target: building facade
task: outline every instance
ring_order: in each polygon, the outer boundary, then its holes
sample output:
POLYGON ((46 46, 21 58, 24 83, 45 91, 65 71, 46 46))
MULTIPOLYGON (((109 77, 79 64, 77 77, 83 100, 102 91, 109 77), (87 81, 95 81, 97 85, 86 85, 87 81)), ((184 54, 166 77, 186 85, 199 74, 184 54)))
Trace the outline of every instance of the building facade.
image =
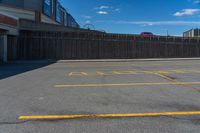
POLYGON ((200 29, 196 28, 197 29, 192 29, 187 31, 183 33, 183 37, 200 37, 200 29))
MULTIPOLYGON (((0 0, 0 61, 2 61, 6 62, 8 57, 8 43, 11 45, 15 46, 16 43, 8 41, 9 37, 12 37, 17 38, 23 30, 54 31, 58 31, 81 30, 80 26, 79 25, 66 9, 62 6, 58 0, 0 0)), ((16 52, 11 53, 16 55, 16 52)))
POLYGON ((13 16, 18 18, 27 19, 44 22, 44 23, 48 23, 61 25, 69 27, 77 28, 81 27, 79 25, 71 15, 66 10, 60 3, 58 0, 0 0, 0 13, 3 13, 9 16, 13 16), (39 15, 35 14, 35 12, 39 13, 39 15), (33 14, 34 12, 34 16, 33 14))

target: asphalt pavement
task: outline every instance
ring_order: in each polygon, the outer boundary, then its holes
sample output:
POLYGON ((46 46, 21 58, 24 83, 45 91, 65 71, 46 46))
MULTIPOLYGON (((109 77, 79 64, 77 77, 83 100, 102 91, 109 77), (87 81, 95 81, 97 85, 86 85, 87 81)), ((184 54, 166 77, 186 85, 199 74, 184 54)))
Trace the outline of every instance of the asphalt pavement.
POLYGON ((134 61, 130 60, 125 62, 121 60, 109 61, 96 61, 92 62, 84 61, 80 62, 66 61, 55 62, 51 61, 32 61, 16 63, 0 64, 0 133, 190 133, 200 133, 200 60, 167 60, 145 61, 134 61))

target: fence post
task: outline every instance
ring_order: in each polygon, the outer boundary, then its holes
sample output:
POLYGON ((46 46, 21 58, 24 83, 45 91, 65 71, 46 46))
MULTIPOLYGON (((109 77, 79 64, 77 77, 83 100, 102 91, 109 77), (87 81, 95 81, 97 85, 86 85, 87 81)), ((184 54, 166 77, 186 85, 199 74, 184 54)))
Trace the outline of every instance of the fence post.
POLYGON ((3 61, 3 36, 0 35, 0 62, 3 61))
POLYGON ((7 60, 8 57, 7 52, 8 47, 7 49, 8 46, 7 45, 8 40, 7 42, 7 35, 6 34, 2 34, 1 36, 0 34, 0 60, 4 62, 7 62, 8 58, 7 60))
POLYGON ((3 52, 2 54, 3 58, 3 62, 7 62, 8 60, 8 46, 7 42, 8 44, 7 35, 3 35, 2 38, 3 46, 3 50, 2 48, 3 52))

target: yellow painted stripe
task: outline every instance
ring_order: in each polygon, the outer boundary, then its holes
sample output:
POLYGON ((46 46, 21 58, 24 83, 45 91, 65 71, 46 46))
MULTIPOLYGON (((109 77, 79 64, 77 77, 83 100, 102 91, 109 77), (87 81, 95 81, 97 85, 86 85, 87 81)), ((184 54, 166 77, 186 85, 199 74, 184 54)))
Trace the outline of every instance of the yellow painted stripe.
POLYGON ((173 81, 177 82, 175 80, 171 78, 166 76, 163 74, 157 73, 153 73, 156 75, 161 77, 170 81, 171 81, 175 82, 173 81))
POLYGON ((163 85, 200 85, 200 82, 158 82, 154 83, 130 83, 114 84, 81 84, 67 85, 68 84, 64 85, 56 85, 53 87, 57 88, 61 88, 76 87, 104 87, 119 86, 148 86, 163 85))
POLYGON ((168 116, 177 116, 184 115, 182 116, 193 115, 200 115, 200 111, 196 111, 198 112, 166 112, 150 113, 141 113, 119 114, 88 114, 72 115, 49 115, 33 116, 21 116, 17 119, 26 120, 31 120, 48 119, 67 119, 84 118, 106 118, 123 117, 151 117, 168 116))

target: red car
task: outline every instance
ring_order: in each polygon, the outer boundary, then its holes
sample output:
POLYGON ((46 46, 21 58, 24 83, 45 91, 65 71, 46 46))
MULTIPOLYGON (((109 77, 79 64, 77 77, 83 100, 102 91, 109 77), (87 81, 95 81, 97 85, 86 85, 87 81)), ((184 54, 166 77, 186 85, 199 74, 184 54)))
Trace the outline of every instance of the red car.
POLYGON ((149 32, 143 32, 139 35, 142 37, 154 37, 155 35, 153 33, 149 32))

